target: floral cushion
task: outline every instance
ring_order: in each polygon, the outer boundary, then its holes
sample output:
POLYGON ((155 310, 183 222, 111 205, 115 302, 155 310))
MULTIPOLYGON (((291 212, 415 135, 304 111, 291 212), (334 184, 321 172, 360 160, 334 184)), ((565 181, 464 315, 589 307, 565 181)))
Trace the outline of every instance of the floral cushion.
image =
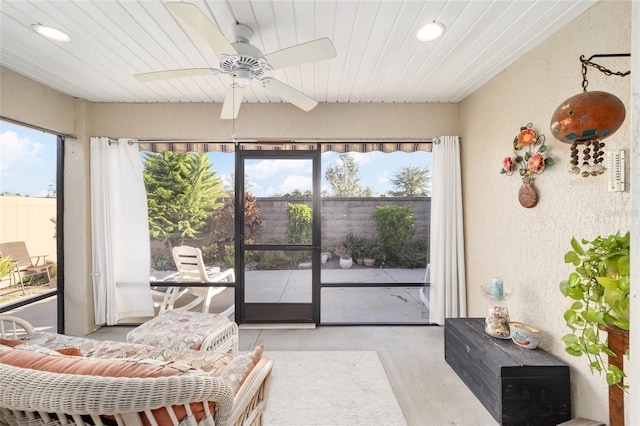
POLYGON ((29 340, 22 340, 0 339, 0 350, 11 348, 16 348, 47 354, 58 354, 72 356, 83 356, 82 352, 77 347, 70 347, 55 349, 55 350, 47 347, 35 344, 29 340))
POLYGON ((222 377, 230 383, 232 389, 233 389, 236 394, 253 369, 263 356, 264 349, 261 344, 252 351, 245 354, 241 354, 234 356, 222 372, 222 377))
POLYGON ((263 345, 259 345, 254 350, 244 354, 234 355, 227 353, 219 353, 207 351, 201 351, 187 350, 179 352, 164 360, 187 365, 193 368, 198 369, 211 376, 221 378, 227 381, 235 393, 237 392, 263 355, 264 349, 263 345))
POLYGON ((126 338, 127 342, 143 344, 179 351, 185 349, 199 350, 205 338, 221 328, 228 326, 230 322, 228 318, 221 315, 187 311, 183 312, 171 311, 152 319, 130 331, 126 338))
POLYGON ((174 355, 174 351, 145 345, 122 342, 108 341, 100 341, 82 337, 77 337, 45 332, 35 334, 32 338, 26 341, 22 342, 45 347, 53 350, 60 351, 71 348, 77 348, 83 356, 105 359, 121 358, 150 359, 167 359, 174 355))

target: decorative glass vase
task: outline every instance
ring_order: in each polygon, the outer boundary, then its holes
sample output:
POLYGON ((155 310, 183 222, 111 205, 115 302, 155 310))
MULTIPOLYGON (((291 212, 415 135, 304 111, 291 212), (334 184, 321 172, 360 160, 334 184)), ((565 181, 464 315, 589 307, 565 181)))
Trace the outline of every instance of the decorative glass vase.
POLYGON ((503 287, 502 280, 498 278, 493 278, 491 287, 481 286, 481 287, 488 299, 488 306, 485 321, 485 332, 491 336, 502 339, 507 339, 511 338, 511 333, 509 324, 510 320, 508 309, 505 301, 512 291, 503 287))

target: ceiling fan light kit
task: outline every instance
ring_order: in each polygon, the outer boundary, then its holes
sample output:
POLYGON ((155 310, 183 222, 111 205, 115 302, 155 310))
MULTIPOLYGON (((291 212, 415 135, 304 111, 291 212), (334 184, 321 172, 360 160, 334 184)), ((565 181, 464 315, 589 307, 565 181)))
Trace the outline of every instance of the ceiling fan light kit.
POLYGON ((305 111, 310 111, 318 104, 315 100, 298 90, 265 74, 272 70, 333 58, 337 55, 335 48, 329 38, 322 38, 282 49, 265 55, 260 49, 249 43, 255 32, 246 25, 236 22, 232 29, 235 41, 231 44, 221 32, 203 13, 196 5, 188 3, 166 3, 167 7, 190 37, 198 37, 204 39, 219 57, 219 68, 197 68, 162 71, 137 74, 133 77, 142 82, 150 82, 172 78, 224 74, 232 77, 233 81, 226 94, 220 119, 233 119, 237 118, 244 91, 254 80, 258 80, 266 91, 305 111))
POLYGON ((416 34, 416 38, 420 41, 432 41, 437 39, 441 37, 444 33, 446 29, 445 25, 438 22, 434 21, 427 24, 420 28, 416 34))
POLYGON ((40 24, 35 24, 31 26, 34 31, 48 39, 55 41, 62 42, 68 42, 71 40, 70 36, 61 30, 57 28, 40 24))

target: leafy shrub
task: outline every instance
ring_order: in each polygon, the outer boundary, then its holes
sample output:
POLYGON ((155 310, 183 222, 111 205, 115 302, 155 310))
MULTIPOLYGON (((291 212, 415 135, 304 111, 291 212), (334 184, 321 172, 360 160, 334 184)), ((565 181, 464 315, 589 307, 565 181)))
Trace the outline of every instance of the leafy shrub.
POLYGON ((424 238, 418 241, 410 243, 401 250, 398 254, 398 260, 400 268, 425 268, 427 264, 428 246, 427 242, 424 238))
POLYGON ((378 233, 378 242, 385 257, 387 262, 394 264, 399 262, 399 254, 409 243, 416 231, 415 220, 415 215, 412 207, 408 206, 404 207, 398 206, 378 206, 374 212, 373 217, 376 223, 376 229, 378 233))
POLYGON ((219 252, 218 244, 214 242, 209 245, 204 246, 201 248, 204 264, 210 264, 218 258, 219 252))
POLYGON ((291 269, 292 265, 291 259, 285 255, 283 251, 277 251, 270 250, 261 252, 258 261, 258 269, 263 270, 272 270, 287 269, 291 269))
POLYGON ((13 264, 11 258, 11 256, 7 256, 3 257, 0 257, 0 279, 4 278, 7 275, 11 272, 13 268, 13 264))
POLYGON ((288 203, 288 214, 289 218, 287 230, 287 240, 290 243, 305 244, 311 243, 312 231, 312 208, 304 204, 298 204, 288 203))
POLYGON ((172 255, 166 254, 158 255, 152 257, 151 262, 151 267, 156 270, 160 271, 165 270, 175 270, 175 263, 173 259, 172 255))
POLYGON ((50 276, 53 277, 57 276, 57 263, 52 263, 51 267, 49 273, 50 271, 50 276))

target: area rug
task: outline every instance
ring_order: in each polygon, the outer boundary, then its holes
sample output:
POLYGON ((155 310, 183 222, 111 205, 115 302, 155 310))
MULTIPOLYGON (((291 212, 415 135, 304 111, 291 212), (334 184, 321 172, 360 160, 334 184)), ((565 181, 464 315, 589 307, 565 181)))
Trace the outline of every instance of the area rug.
POLYGON ((265 426, 337 426, 368 425, 402 426, 407 424, 376 351, 266 351, 265 355, 274 360, 270 387, 268 392, 264 422, 265 426))

